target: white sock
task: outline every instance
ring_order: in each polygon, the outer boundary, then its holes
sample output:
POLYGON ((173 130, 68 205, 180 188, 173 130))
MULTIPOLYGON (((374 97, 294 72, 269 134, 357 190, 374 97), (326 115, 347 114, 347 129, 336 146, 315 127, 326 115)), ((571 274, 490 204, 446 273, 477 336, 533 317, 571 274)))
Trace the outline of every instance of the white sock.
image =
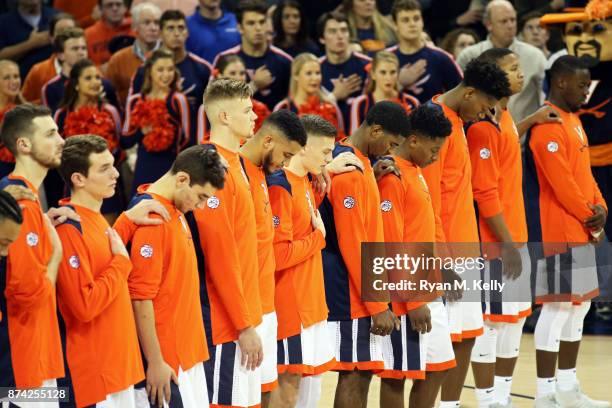
POLYGON ((554 377, 550 378, 541 378, 537 377, 537 385, 536 398, 543 397, 555 393, 555 382, 556 382, 554 377))
POLYGON ((478 408, 487 408, 495 402, 494 388, 481 389, 477 388, 475 390, 476 397, 478 404, 478 408))
POLYGON ((567 391, 571 390, 575 387, 578 382, 576 374, 576 368, 571 369, 564 369, 566 370, 558 369, 557 372, 557 385, 560 391, 567 391))
POLYGON ((512 377, 507 377, 495 376, 494 382, 495 396, 495 401, 500 404, 505 405, 510 397, 512 382, 512 377))
POLYGON ((439 408, 457 408, 460 406, 460 402, 458 401, 440 401, 440 405, 439 408))

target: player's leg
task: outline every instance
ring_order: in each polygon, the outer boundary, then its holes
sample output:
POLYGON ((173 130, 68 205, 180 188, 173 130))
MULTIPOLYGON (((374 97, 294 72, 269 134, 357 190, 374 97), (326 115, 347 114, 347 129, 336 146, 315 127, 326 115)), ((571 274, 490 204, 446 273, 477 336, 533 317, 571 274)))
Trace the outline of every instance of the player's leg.
POLYGON ((321 390, 322 376, 320 373, 319 375, 315 375, 304 377, 303 376, 300 382, 298 400, 295 406, 297 408, 317 408, 321 397, 321 390))
POLYGON ((334 408, 366 408, 369 388, 373 374, 369 371, 353 370, 355 371, 340 371, 339 373, 334 402, 334 408))
POLYGON ((275 408, 291 408, 296 406, 300 389, 301 374, 292 373, 282 373, 278 375, 278 389, 271 395, 270 405, 275 408))
POLYGON ((496 351, 499 332, 503 323, 499 323, 486 321, 483 335, 476 338, 474 346, 471 353, 471 363, 476 387, 475 392, 477 401, 479 407, 484 408, 491 405, 495 402, 494 393, 494 380, 496 365, 496 351))
POLYGON ((405 406, 404 400, 405 378, 398 379, 392 378, 381 378, 380 395, 380 407, 388 407, 392 408, 396 407, 401 408, 405 406))
POLYGON ((561 331, 570 315, 571 304, 567 302, 551 302, 542 304, 541 312, 535 328, 534 337, 536 352, 537 380, 536 403, 536 407, 553 407, 557 406, 554 396, 555 392, 555 374, 560 343, 561 331))

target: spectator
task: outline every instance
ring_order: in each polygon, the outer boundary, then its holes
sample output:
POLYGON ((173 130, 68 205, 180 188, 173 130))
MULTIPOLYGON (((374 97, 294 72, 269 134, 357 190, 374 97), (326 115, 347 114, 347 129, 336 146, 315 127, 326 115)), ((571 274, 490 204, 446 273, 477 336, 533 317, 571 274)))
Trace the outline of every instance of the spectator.
POLYGON ((240 44, 240 33, 238 32, 236 16, 232 13, 221 8, 221 0, 199 0, 199 5, 194 13, 187 18, 187 24, 189 29, 190 35, 187 41, 187 49, 191 52, 213 64, 216 55, 223 51, 240 44))
POLYGON ((21 78, 25 78, 27 74, 33 65, 50 57, 52 53, 51 41, 49 31, 50 22, 52 17, 58 11, 42 5, 42 0, 18 0, 17 10, 0 15, 0 59, 11 59, 19 64, 21 78))
POLYGON ((381 15, 377 9, 375 0, 343 0, 343 11, 347 14, 351 36, 351 40, 359 43, 365 53, 373 53, 395 44, 396 38, 392 24, 386 18, 381 15))
POLYGON ((473 59, 477 57, 484 51, 490 48, 508 48, 519 56, 520 64, 524 71, 525 85, 520 93, 511 97, 508 106, 515 122, 519 122, 534 112, 540 105, 543 97, 542 92, 542 86, 546 62, 544 55, 540 50, 531 45, 516 39, 517 30, 516 13, 511 3, 506 0, 492 0, 486 7, 484 15, 484 22, 489 34, 487 39, 467 48, 462 51, 457 60, 458 64, 463 68, 473 59))
POLYGON ((388 51, 379 51, 374 58, 369 69, 366 93, 354 99, 351 108, 351 115, 350 132, 352 133, 359 128, 365 118, 371 107, 378 102, 386 100, 397 103, 403 107, 408 113, 419 105, 419 101, 415 98, 406 93, 400 91, 398 87, 399 65, 399 61, 396 55, 388 51))
POLYGON ((96 18, 94 18, 94 10, 97 9, 98 0, 81 0, 77 1, 73 0, 54 0, 53 4, 55 8, 69 14, 74 16, 79 26, 84 29, 92 25, 96 22, 96 18))
POLYGON ((116 36, 123 35, 133 35, 131 28, 130 20, 126 18, 127 9, 125 0, 99 0, 98 4, 101 10, 101 18, 93 25, 85 30, 85 34, 88 46, 89 57, 94 63, 102 68, 102 72, 106 73, 106 64, 111 56, 108 46, 109 42, 116 36))
POLYGON ((463 49, 475 44, 481 40, 478 35, 474 30, 467 28, 457 28, 457 29, 450 31, 444 38, 441 43, 441 48, 453 55, 454 59, 456 60, 463 49))
MULTIPOLYGON (((41 102, 41 91, 44 84, 57 75, 61 73, 61 61, 58 60, 55 51, 51 57, 44 61, 38 63, 33 66, 25 79, 22 92, 25 99, 36 104, 41 102)), ((53 44, 58 33, 66 29, 76 27, 76 21, 72 15, 65 13, 57 13, 51 19, 49 32, 53 44)))
POLYGON ((199 0, 135 0, 131 2, 132 7, 133 7, 144 2, 150 2, 156 5, 160 9, 162 13, 168 10, 179 10, 186 15, 191 15, 196 9, 199 0))
MULTIPOLYGON (((325 47, 325 56, 320 58, 323 88, 334 96, 343 116, 343 122, 347 127, 350 122, 350 106, 352 99, 362 93, 367 75, 365 68, 372 60, 367 56, 357 52, 351 52, 349 48, 349 29, 347 17, 343 14, 335 12, 322 14, 317 23, 317 33, 319 40, 325 47)), ((340 129, 346 131, 348 129, 340 129)))
MULTIPOLYGON (((117 107, 104 100, 102 80, 98 67, 89 59, 82 59, 74 65, 71 71, 64 95, 59 108, 54 115, 54 119, 58 126, 59 133, 65 138, 78 135, 94 134, 103 138, 116 159, 115 163, 118 165, 119 153, 119 140, 121 133, 121 118, 117 107)), ((112 226, 117 216, 125 207, 125 200, 123 196, 121 179, 117 179, 116 194, 112 197, 104 199, 101 211, 112 226)), ((60 181, 51 192, 54 193, 66 191, 65 183, 60 181)))
POLYGON ((535 11, 534 12, 528 13, 524 15, 521 21, 519 38, 523 41, 534 46, 542 51, 547 59, 550 57, 551 53, 547 46, 549 38, 549 34, 548 30, 540 25, 540 18, 542 17, 542 13, 535 11))
POLYGON ((397 27, 399 44, 387 50, 396 54, 400 64, 399 81, 401 86, 422 103, 426 102, 436 95, 448 91, 461 82, 462 76, 461 71, 450 54, 432 45, 428 45, 424 39, 423 22, 420 3, 416 0, 397 0, 392 9, 392 17, 397 27))
MULTIPOLYGON (((58 58, 62 63, 62 68, 61 73, 50 80, 43 86, 42 93, 42 103, 49 107, 53 114, 59 107, 60 103, 63 98, 66 84, 69 78, 72 67, 79 61, 88 57, 87 46, 83 30, 80 28, 71 28, 63 31, 56 36, 54 45, 57 51, 58 58)), ((118 105, 114 89, 108 80, 103 80, 103 85, 106 98, 115 106, 118 105)))
POLYGON ((107 66, 106 77, 110 80, 116 91, 121 105, 125 104, 130 85, 131 79, 138 69, 144 62, 147 56, 160 47, 160 31, 159 27, 161 11, 155 4, 147 2, 142 2, 132 8, 131 12, 132 20, 132 28, 136 34, 136 40, 132 46, 124 48, 112 55, 107 66))
MULTIPOLYGON (((25 101, 21 94, 21 82, 18 65, 14 62, 9 60, 0 60, 0 128, 6 111, 7 112, 17 105, 24 103, 25 101)), ((6 176, 13 171, 15 163, 15 159, 13 155, 4 144, 0 142, 0 178, 6 176)))
MULTIPOLYGON (((247 82, 247 76, 245 64, 239 56, 235 54, 229 54, 220 57, 213 71, 215 78, 226 78, 240 81, 247 82)), ((209 133, 210 125, 206 117, 206 114, 203 103, 199 109, 197 119, 198 117, 196 137, 199 144, 209 141, 209 133)), ((254 134, 258 131, 265 120, 271 112, 269 108, 263 103, 251 97, 253 106, 253 110, 257 117, 255 121, 254 134)))
POLYGON ((225 51, 218 55, 216 59, 223 55, 236 54, 240 56, 244 62, 251 80, 251 86, 256 91, 254 96, 272 109, 278 102, 287 96, 288 92, 292 58, 282 50, 269 43, 266 38, 266 14, 267 10, 265 2, 258 0, 243 0, 237 13, 238 25, 241 36, 241 44, 225 51))
POLYGON ((320 54, 320 49, 309 37, 307 24, 302 15, 301 5, 296 0, 283 0, 280 4, 275 7, 272 18, 273 24, 273 29, 275 34, 274 41, 274 45, 280 48, 293 57, 304 52, 309 52, 315 54, 320 54))
MULTIPOLYGON (((149 183, 158 179, 169 170, 178 152, 188 144, 190 135, 188 115, 189 108, 185 95, 177 91, 181 74, 176 67, 173 54, 162 48, 154 52, 144 65, 144 82, 141 93, 134 94, 129 97, 126 106, 126 114, 121 141, 122 148, 129 148, 138 144, 137 155, 132 186, 132 195, 139 185, 149 183)), ((175 9, 164 13, 178 13, 183 14, 175 9)))
MULTIPOLYGON (((173 54, 175 64, 180 74, 178 81, 179 89, 188 100, 190 111, 190 128, 193 132, 190 136, 190 143, 195 143, 195 132, 198 108, 202 101, 204 92, 209 81, 212 71, 210 64, 196 55, 187 51, 185 47, 186 41, 189 35, 185 15, 177 10, 168 10, 161 14, 160 23, 162 47, 173 54)), ((144 85, 144 67, 140 67, 134 75, 128 97, 139 92, 144 85)))
POLYGON ((427 27, 433 38, 438 42, 450 31, 457 28, 469 28, 474 30, 481 39, 486 35, 486 31, 482 23, 482 19, 484 11, 484 6, 483 2, 476 0, 455 0, 451 1, 443 0, 433 0, 431 5, 429 18, 427 27))
MULTIPOLYGON (((292 63, 289 95, 275 106, 274 110, 288 109, 301 116, 312 114, 320 116, 329 122, 337 129, 344 129, 342 114, 333 100, 322 90, 321 85, 322 78, 320 64, 318 59, 314 54, 304 53, 297 56, 292 63)), ((342 139, 344 136, 343 132, 339 132, 338 139, 342 139)))

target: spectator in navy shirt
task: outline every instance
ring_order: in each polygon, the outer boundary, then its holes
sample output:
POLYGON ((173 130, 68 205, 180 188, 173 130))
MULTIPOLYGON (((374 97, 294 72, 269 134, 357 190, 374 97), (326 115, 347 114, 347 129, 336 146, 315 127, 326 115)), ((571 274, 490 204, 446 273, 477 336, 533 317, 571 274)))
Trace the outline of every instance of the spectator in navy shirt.
POLYGON ((199 0, 199 6, 194 13, 187 18, 187 25, 190 33, 186 44, 187 50, 212 63, 217 54, 240 43, 240 35, 238 31, 236 16, 232 13, 221 8, 221 0, 199 0))
POLYGON ((423 38, 423 21, 420 3, 416 0, 397 0, 392 9, 392 16, 397 26, 399 44, 387 50, 397 54, 401 68, 399 80, 402 87, 410 94, 418 99, 420 103, 425 103, 434 96, 451 89, 462 81, 462 73, 452 56, 443 50, 434 46, 426 44, 423 38))
POLYGON ((320 55, 320 50, 316 43, 311 40, 308 33, 308 27, 305 19, 303 18, 301 5, 296 0, 283 0, 279 5, 275 7, 272 19, 275 36, 274 37, 274 45, 280 48, 293 57, 305 52, 312 53, 316 55, 320 55))
POLYGON ((51 17, 58 12, 51 8, 42 6, 42 0, 18 0, 17 10, 0 15, 0 59, 11 59, 19 64, 21 77, 25 78, 33 65, 49 58, 52 53, 51 41, 49 33, 49 25, 51 17))
POLYGON ((334 95, 338 106, 342 112, 344 125, 350 124, 350 105, 353 99, 363 93, 367 73, 365 68, 372 60, 364 54, 350 51, 349 46, 350 35, 347 17, 343 14, 335 12, 323 13, 317 23, 317 31, 319 40, 325 47, 325 55, 320 59, 323 88, 334 95))
POLYGON ((279 48, 270 44, 266 36, 266 30, 267 26, 266 17, 267 10, 265 1, 253 0, 243 0, 237 12, 238 26, 242 40, 240 45, 229 49, 219 54, 214 62, 222 55, 235 54, 239 55, 245 63, 251 86, 255 92, 254 97, 267 105, 269 109, 273 109, 276 104, 287 96, 289 87, 292 57, 279 48))
MULTIPOLYGON (((61 63, 61 73, 50 80, 43 86, 42 93, 42 103, 48 107, 54 113, 60 106, 72 68, 76 63, 88 57, 88 51, 84 31, 80 28, 76 27, 67 29, 59 33, 55 38, 54 46, 56 50, 58 59, 61 63)), ((103 79, 102 83, 104 91, 103 96, 114 106, 119 106, 114 89, 109 80, 103 79)))
MULTIPOLYGON (((195 133, 198 107, 202 103, 203 95, 210 78, 212 71, 211 65, 203 59, 185 49, 185 45, 189 32, 184 14, 178 10, 167 10, 161 16, 160 23, 162 46, 173 54, 175 64, 181 75, 178 83, 180 92, 186 96, 189 104, 191 125, 190 144, 195 144, 195 133)), ((144 67, 140 67, 134 75, 128 97, 141 91, 144 79, 144 67)))

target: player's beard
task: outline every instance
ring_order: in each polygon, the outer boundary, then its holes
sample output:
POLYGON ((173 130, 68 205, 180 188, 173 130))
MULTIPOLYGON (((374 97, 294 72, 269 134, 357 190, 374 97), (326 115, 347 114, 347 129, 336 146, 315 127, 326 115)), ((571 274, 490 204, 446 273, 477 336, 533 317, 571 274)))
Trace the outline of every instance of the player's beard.
POLYGON ((266 175, 270 175, 275 171, 277 166, 274 166, 272 158, 273 156, 273 152, 271 151, 264 155, 262 162, 262 168, 263 170, 266 175))
POLYGON ((50 153, 40 152, 38 148, 34 147, 32 151, 31 156, 34 161, 40 165, 45 168, 50 169, 58 168, 61 163, 61 155, 57 158, 49 154, 50 153))

